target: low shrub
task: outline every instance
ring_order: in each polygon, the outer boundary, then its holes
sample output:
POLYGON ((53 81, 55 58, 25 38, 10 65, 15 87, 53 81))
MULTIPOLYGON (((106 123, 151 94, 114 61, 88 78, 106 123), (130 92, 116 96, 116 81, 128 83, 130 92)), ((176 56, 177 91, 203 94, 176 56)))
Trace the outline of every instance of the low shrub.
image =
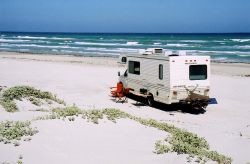
POLYGON ((28 121, 23 122, 21 121, 2 121, 4 122, 0 122, 0 142, 4 142, 5 144, 10 143, 16 144, 14 145, 17 146, 19 145, 19 141, 18 143, 17 140, 21 140, 22 137, 27 136, 32 136, 37 133, 38 133, 38 130, 35 129, 30 127, 30 124, 32 124, 28 121))
POLYGON ((59 99, 54 95, 51 93, 46 91, 42 91, 29 86, 16 86, 7 89, 3 91, 1 98, 0 103, 5 109, 8 112, 14 112, 18 111, 18 108, 14 100, 21 100, 24 98, 25 98, 31 102, 33 104, 37 106, 39 106, 42 104, 42 100, 47 101, 45 102, 50 102, 50 100, 56 102, 60 104, 64 104, 65 106, 65 102, 63 100, 59 99))

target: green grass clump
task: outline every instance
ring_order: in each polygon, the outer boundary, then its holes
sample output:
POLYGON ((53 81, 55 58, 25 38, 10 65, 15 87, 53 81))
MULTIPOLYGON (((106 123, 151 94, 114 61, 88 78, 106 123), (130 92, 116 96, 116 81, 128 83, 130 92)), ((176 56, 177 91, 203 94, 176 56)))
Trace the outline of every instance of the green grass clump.
POLYGON ((29 86, 16 86, 14 87, 9 88, 5 90, 4 90, 1 98, 0 103, 5 109, 8 112, 14 112, 18 111, 18 108, 14 100, 22 100, 22 98, 26 98, 28 100, 33 104, 39 106, 42 104, 42 100, 44 100, 47 102, 51 101, 49 100, 56 102, 60 104, 64 104, 65 106, 65 102, 64 101, 57 98, 56 96, 49 92, 39 90, 29 86))
POLYGON ((3 121, 5 122, 0 122, 0 142, 9 143, 14 143, 16 146, 17 140, 21 140, 22 137, 27 136, 32 136, 38 132, 37 130, 30 127, 30 124, 32 124, 28 121, 23 122, 21 121, 3 121))
POLYGON ((102 110, 102 112, 106 117, 107 119, 113 122, 116 122, 116 120, 121 118, 125 118, 129 117, 129 114, 126 113, 120 110, 119 110, 112 108, 108 108, 110 109, 106 109, 102 110))
POLYGON ((160 154, 168 153, 168 152, 172 151, 170 146, 169 146, 165 144, 164 145, 164 141, 158 140, 157 142, 156 140, 155 147, 155 153, 160 154))
MULTIPOLYGON (((81 114, 82 116, 82 118, 87 119, 87 120, 92 122, 96 124, 98 124, 98 120, 101 119, 103 119, 103 112, 99 110, 92 110, 84 111, 79 108, 75 106, 70 106, 72 107, 59 108, 55 108, 51 111, 53 112, 52 115, 54 115, 58 118, 62 118, 69 117, 69 120, 72 121, 74 120, 72 116, 77 116, 81 114)), ((46 116, 45 117, 46 119, 46 116)))
POLYGON ((77 115, 82 114, 82 110, 79 108, 75 106, 70 106, 72 107, 58 108, 54 108, 52 111, 52 112, 60 117, 75 116, 79 116, 77 115))
POLYGON ((20 159, 19 161, 18 159, 17 164, 23 164, 23 163, 20 159))
POLYGON ((7 99, 0 99, 0 106, 1 104, 3 108, 8 112, 14 112, 18 111, 18 108, 15 102, 11 100, 7 99))
POLYGON ((87 120, 92 122, 93 123, 97 124, 99 123, 99 119, 103 119, 103 112, 100 110, 94 110, 96 109, 92 110, 84 111, 83 114, 82 118, 86 118, 87 120))

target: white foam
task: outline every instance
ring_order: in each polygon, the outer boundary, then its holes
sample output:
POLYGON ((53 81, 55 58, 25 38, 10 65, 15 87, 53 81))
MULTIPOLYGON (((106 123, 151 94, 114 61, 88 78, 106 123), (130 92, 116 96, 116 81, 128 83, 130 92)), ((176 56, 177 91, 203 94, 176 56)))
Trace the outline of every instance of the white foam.
POLYGON ((26 39, 40 39, 45 40, 43 39, 50 40, 72 40, 75 38, 66 38, 52 37, 53 38, 47 37, 42 37, 28 36, 17 36, 17 38, 26 39))
POLYGON ((105 43, 91 42, 74 42, 75 44, 82 45, 92 45, 107 46, 135 46, 142 45, 137 42, 127 42, 126 44, 116 43, 105 43))
POLYGON ((119 51, 124 52, 134 53, 138 52, 138 49, 124 48, 118 48, 119 51))
POLYGON ((250 53, 249 55, 239 55, 237 56, 244 57, 250 57, 250 53))
POLYGON ((237 46, 237 48, 248 49, 250 49, 250 45, 246 45, 242 46, 237 46))
POLYGON ((127 42, 126 45, 131 45, 129 46, 136 45, 142 45, 137 42, 127 42))
POLYGON ((250 54, 249 52, 234 51, 199 51, 197 52, 204 53, 208 53, 221 54, 250 54))
POLYGON ((64 38, 52 37, 53 38, 48 38, 46 39, 57 40, 74 40, 74 38, 64 38))
POLYGON ((17 36, 17 38, 28 39, 47 39, 47 37, 38 37, 24 36, 17 36))
POLYGON ((219 61, 224 61, 228 59, 227 57, 217 57, 214 59, 212 60, 219 61))
POLYGON ((58 49, 57 48, 61 49, 59 48, 64 49, 85 49, 82 47, 72 47, 68 45, 62 46, 52 46, 46 45, 30 44, 13 44, 1 43, 0 46, 13 47, 31 47, 44 48, 58 49))
POLYGON ((29 40, 22 40, 18 39, 18 40, 4 39, 0 39, 0 42, 11 43, 25 42, 31 41, 29 40))
POLYGON ((31 51, 29 49, 20 49, 20 51, 24 52, 31 51))
POLYGON ((87 54, 100 55, 113 55, 118 56, 121 54, 117 53, 103 52, 89 52, 91 53, 87 52, 82 52, 83 54, 87 54))
POLYGON ((204 43, 208 41, 203 40, 180 40, 180 42, 185 42, 198 43, 204 43))
POLYGON ((176 47, 193 47, 188 45, 188 44, 168 44, 165 46, 176 47))
POLYGON ((229 39, 236 42, 249 42, 250 40, 250 39, 229 39))
POLYGON ((39 43, 47 43, 48 44, 52 42, 49 41, 37 40, 34 42, 39 43))
POLYGON ((86 47, 88 48, 83 48, 84 50, 91 51, 107 52, 121 52, 119 53, 123 52, 128 53, 133 53, 131 52, 135 53, 139 50, 135 49, 125 48, 115 48, 111 49, 105 48, 100 48, 86 47))
POLYGON ((121 44, 113 43, 103 43, 89 42, 74 42, 75 44, 82 45, 97 45, 108 46, 112 46, 119 45, 121 44))
POLYGON ((71 53, 78 54, 93 55, 113 55, 117 56, 120 54, 118 53, 104 52, 90 52, 76 51, 64 50, 60 50, 60 52, 65 53, 71 53))
POLYGON ((63 48, 61 49, 65 48, 63 49, 69 48, 73 48, 78 49, 78 47, 63 46, 47 46, 43 45, 31 44, 2 44, 2 46, 13 47, 31 47, 46 48, 63 48))
POLYGON ((70 53, 76 53, 77 51, 64 50, 60 50, 61 52, 70 53))
POLYGON ((211 42, 215 42, 224 43, 226 41, 214 40, 211 42))
POLYGON ((161 43, 154 43, 154 45, 161 45, 161 43))

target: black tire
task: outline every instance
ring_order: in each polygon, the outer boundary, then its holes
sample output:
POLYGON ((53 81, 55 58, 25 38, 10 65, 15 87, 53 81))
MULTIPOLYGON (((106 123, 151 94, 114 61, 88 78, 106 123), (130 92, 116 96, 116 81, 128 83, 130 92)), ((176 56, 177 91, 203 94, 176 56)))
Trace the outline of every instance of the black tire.
POLYGON ((154 104, 154 100, 153 96, 149 96, 148 95, 147 100, 148 105, 152 107, 154 104))

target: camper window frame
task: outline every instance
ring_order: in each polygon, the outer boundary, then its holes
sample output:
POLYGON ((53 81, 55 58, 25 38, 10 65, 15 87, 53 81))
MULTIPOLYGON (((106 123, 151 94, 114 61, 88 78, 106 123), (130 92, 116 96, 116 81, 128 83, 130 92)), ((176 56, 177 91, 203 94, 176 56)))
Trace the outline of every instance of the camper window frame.
POLYGON ((128 72, 131 74, 140 75, 140 62, 138 61, 129 61, 128 64, 128 72), (135 68, 135 62, 137 64, 135 68), (136 70, 137 69, 139 70, 136 70))
POLYGON ((189 80, 206 80, 208 76, 207 65, 205 64, 202 64, 198 65, 190 65, 189 68, 189 80), (202 71, 206 74, 201 75, 197 75, 195 76, 201 76, 199 77, 205 76, 205 78, 196 78, 198 77, 194 78, 195 75, 194 74, 190 74, 192 73, 192 69, 191 71, 192 67, 198 67, 199 66, 204 68, 206 69, 202 71))
POLYGON ((163 64, 159 64, 159 79, 162 80, 163 80, 163 64))

